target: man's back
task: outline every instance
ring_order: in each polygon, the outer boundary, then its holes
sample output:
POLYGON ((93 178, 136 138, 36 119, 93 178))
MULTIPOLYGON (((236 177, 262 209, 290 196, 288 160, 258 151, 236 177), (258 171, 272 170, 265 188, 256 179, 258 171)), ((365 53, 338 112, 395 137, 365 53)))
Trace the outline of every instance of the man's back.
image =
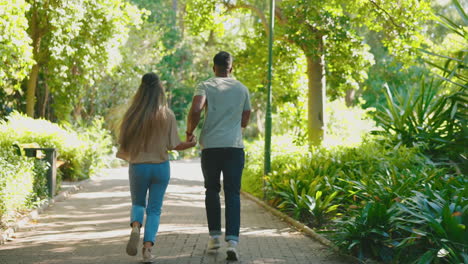
POLYGON ((200 84, 196 91, 195 95, 199 95, 206 96, 207 104, 205 120, 202 132, 200 138, 200 144, 203 149, 210 148, 232 147, 237 148, 243 148, 241 125, 242 112, 246 110, 250 110, 250 103, 248 90, 241 82, 229 77, 214 77, 200 84))

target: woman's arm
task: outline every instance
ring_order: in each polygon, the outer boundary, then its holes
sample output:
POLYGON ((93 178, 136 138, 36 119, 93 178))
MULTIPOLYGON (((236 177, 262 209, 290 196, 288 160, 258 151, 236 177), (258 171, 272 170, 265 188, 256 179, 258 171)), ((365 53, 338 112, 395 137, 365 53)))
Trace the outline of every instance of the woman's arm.
POLYGON ((195 146, 197 142, 196 143, 196 139, 193 135, 193 138, 189 141, 182 142, 175 147, 174 150, 184 150, 195 146))

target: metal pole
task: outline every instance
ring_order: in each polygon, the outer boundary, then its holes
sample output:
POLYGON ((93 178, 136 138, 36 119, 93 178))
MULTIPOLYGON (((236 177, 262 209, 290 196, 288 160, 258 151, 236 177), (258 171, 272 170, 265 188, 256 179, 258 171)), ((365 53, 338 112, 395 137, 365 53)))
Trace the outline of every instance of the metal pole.
MULTIPOLYGON (((273 50, 272 52, 273 45, 274 23, 274 16, 275 4, 274 0, 270 0, 270 13, 269 36, 269 44, 268 67, 267 95, 266 119, 265 122, 265 147, 264 170, 264 176, 268 175, 271 170, 271 132, 272 128, 271 109, 271 93, 272 71, 272 64, 273 50)), ((263 179, 263 193, 264 199, 266 198, 265 179, 263 179)))

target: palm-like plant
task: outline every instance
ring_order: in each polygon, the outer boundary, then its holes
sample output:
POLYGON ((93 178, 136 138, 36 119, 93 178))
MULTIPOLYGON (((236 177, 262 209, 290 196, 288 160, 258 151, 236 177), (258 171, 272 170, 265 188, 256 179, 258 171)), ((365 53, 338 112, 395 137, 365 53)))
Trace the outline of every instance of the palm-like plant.
POLYGON ((441 15, 438 15, 438 22, 452 33, 461 36, 464 41, 465 48, 447 55, 437 54, 427 50, 420 50, 430 57, 425 62, 438 72, 428 83, 425 78, 421 78, 421 85, 406 92, 392 92, 390 88, 386 86, 386 105, 384 110, 376 113, 376 119, 385 132, 393 134, 399 144, 423 146, 427 153, 435 158, 448 157, 451 163, 456 162, 462 166, 463 174, 467 171, 467 149, 465 145, 468 140, 468 134, 467 123, 468 117, 466 109, 468 104, 468 30, 468 17, 457 0, 453 0, 454 5, 461 17, 464 25, 460 25, 441 15), (446 62, 441 64, 434 61, 441 58, 446 62))
MULTIPOLYGON (((402 233, 407 232, 408 236, 395 246, 403 252, 402 257, 410 259, 418 256, 415 261, 417 263, 467 263, 468 259, 468 232, 467 228, 468 220, 468 200, 463 196, 467 194, 465 190, 467 182, 465 181, 463 185, 459 187, 456 196, 451 196, 444 192, 439 192, 428 189, 424 192, 415 192, 415 196, 409 198, 402 203, 397 204, 400 216, 395 219, 394 223, 396 228, 402 233), (421 254, 414 254, 416 252, 421 254)), ((450 186, 456 189, 456 186, 450 186)))

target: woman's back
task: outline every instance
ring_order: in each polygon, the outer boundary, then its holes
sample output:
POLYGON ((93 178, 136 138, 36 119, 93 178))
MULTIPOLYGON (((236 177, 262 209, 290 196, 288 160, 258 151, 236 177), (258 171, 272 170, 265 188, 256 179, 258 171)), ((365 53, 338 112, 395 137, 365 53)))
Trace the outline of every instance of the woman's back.
MULTIPOLYGON (((137 153, 131 153, 131 151, 120 148, 117 154, 117 157, 124 159, 132 163, 161 163, 166 161, 169 159, 167 151, 175 148, 180 143, 180 139, 177 132, 177 124, 174 113, 169 108, 164 106, 158 111, 165 111, 162 113, 157 113, 157 120, 160 125, 155 126, 145 144, 139 149, 137 153)), ((135 131, 136 134, 132 135, 135 140, 141 139, 138 134, 140 132, 135 131)), ((127 143, 132 144, 132 141, 127 143)))

